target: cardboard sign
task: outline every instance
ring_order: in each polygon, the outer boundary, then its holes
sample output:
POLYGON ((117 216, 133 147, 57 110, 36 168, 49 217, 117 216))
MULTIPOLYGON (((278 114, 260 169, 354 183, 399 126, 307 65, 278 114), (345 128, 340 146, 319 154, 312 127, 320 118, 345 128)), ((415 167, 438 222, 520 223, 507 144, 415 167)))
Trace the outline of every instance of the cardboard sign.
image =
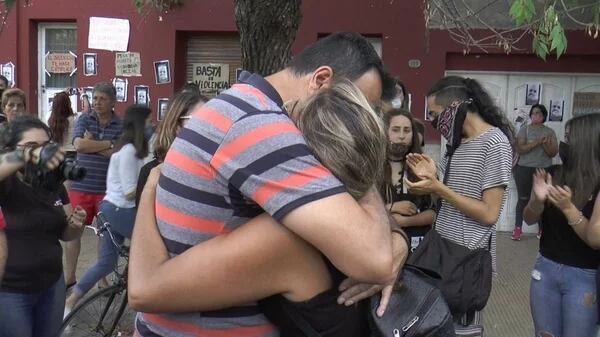
POLYGON ((76 61, 75 56, 70 53, 47 53, 45 63, 46 71, 50 73, 60 74, 71 73, 75 70, 76 66, 76 61))
POLYGON ((193 82, 198 85, 200 92, 204 93, 219 92, 228 89, 230 85, 229 80, 229 64, 201 63, 192 63, 193 71, 193 82))
POLYGON ((141 76, 141 60, 140 53, 128 52, 124 53, 115 53, 115 60, 116 76, 130 77, 131 76, 141 76))
POLYGON ((130 29, 129 19, 119 19, 99 17, 90 17, 89 22, 88 49, 97 49, 113 51, 127 51, 130 29))

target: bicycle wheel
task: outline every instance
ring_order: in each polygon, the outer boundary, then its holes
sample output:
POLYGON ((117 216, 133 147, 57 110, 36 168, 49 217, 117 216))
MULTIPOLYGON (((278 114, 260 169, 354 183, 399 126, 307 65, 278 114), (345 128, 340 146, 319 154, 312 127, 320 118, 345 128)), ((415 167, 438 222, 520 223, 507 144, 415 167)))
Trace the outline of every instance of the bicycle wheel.
POLYGON ((127 336, 133 334, 133 322, 135 317, 135 313, 127 307, 127 296, 126 289, 119 285, 115 285, 101 290, 92 295, 74 308, 72 312, 65 318, 61 327, 60 336, 69 337, 110 337, 120 335, 127 336))

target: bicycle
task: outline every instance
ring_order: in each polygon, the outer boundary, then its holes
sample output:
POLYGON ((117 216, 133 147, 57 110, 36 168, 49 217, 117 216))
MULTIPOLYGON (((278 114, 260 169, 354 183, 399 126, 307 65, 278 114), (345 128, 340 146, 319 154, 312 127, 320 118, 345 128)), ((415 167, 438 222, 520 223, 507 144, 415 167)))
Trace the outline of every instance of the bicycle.
POLYGON ((110 224, 100 211, 96 217, 96 226, 85 226, 92 229, 97 236, 109 235, 112 242, 117 248, 119 256, 125 260, 125 264, 123 268, 115 267, 115 280, 112 285, 96 292, 81 301, 65 318, 59 332, 59 336, 72 337, 102 337, 121 336, 121 331, 119 331, 120 324, 128 330, 133 330, 133 319, 122 321, 123 316, 130 316, 134 317, 135 313, 127 307, 127 287, 128 247, 123 244, 119 244, 115 238, 110 228, 110 224))

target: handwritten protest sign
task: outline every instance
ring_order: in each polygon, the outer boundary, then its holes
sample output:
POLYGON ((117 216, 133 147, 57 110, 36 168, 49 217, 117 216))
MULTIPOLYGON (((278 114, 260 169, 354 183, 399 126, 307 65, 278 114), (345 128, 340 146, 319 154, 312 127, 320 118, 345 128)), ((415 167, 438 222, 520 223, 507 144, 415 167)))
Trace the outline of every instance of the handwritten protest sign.
POLYGON ((70 53, 47 53, 45 63, 45 68, 47 72, 51 73, 60 74, 71 73, 75 70, 76 66, 76 59, 74 55, 70 53))
POLYGON ((88 47, 90 49, 98 49, 114 51, 127 51, 130 29, 129 20, 99 17, 90 17, 89 24, 88 47))
POLYGON ((141 76, 141 60, 140 53, 128 52, 124 53, 115 53, 115 60, 116 76, 121 76, 125 77, 134 76, 141 76))
POLYGON ((204 93, 219 92, 229 88, 230 84, 229 81, 230 77, 228 64, 204 63, 193 63, 193 74, 192 79, 194 83, 198 85, 200 91, 204 93))

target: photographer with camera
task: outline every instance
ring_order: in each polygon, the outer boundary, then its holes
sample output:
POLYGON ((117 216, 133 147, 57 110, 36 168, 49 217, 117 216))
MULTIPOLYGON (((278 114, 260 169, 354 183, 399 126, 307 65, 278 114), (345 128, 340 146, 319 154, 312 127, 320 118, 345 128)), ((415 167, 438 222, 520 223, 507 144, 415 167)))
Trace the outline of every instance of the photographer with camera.
MULTIPOLYGON (((123 133, 116 145, 117 150, 111 157, 107 173, 106 194, 100 205, 100 210, 104 215, 111 226, 115 240, 122 243, 127 238, 131 238, 137 209, 135 204, 136 188, 140 170, 144 164, 144 159, 148 153, 148 143, 144 135, 146 122, 152 110, 144 106, 134 105, 127 108, 123 121, 123 133)), ((78 283, 74 287, 66 302, 65 316, 84 295, 100 280, 112 272, 118 260, 118 252, 109 235, 100 238, 98 259, 94 265, 89 268, 78 283)))
POLYGON ((67 241, 80 237, 86 212, 79 208, 73 211, 63 184, 65 177, 79 168, 63 162, 64 155, 58 146, 50 142, 50 130, 41 120, 27 116, 21 116, 12 121, 4 132, 3 139, 4 154, 0 155, 0 203, 6 222, 5 232, 7 240, 8 254, 4 276, 0 288, 0 337, 19 336, 55 336, 61 324, 65 298, 65 289, 62 268, 62 250, 59 240, 67 241))

